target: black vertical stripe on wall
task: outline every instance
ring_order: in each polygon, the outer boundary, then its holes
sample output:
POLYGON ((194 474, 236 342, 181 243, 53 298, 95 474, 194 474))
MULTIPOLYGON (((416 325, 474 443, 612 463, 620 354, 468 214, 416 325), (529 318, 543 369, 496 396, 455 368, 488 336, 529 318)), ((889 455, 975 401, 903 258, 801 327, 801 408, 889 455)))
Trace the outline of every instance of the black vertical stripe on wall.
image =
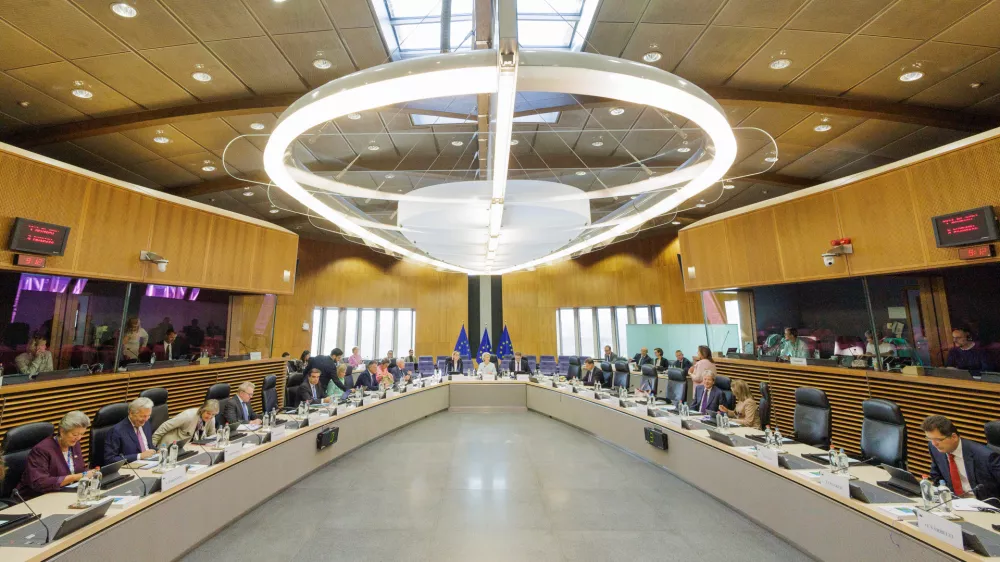
POLYGON ((468 295, 468 312, 469 316, 466 328, 470 344, 470 354, 475 355, 479 345, 482 332, 480 328, 480 313, 479 309, 480 293, 480 278, 477 276, 469 276, 468 295))
POLYGON ((491 308, 492 324, 490 328, 491 342, 495 352, 498 350, 503 328, 502 288, 502 278, 499 274, 490 277, 491 308))

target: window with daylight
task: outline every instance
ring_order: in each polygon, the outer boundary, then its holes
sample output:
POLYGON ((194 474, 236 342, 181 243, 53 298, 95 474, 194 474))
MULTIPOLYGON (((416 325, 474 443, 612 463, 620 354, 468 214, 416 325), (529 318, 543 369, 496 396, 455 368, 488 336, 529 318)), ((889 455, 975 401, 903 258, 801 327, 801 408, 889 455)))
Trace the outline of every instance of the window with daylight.
POLYGON ((357 346, 362 356, 367 359, 384 357, 391 349, 396 356, 402 356, 415 347, 416 317, 414 309, 367 309, 328 307, 321 308, 314 308, 311 338, 313 355, 327 354, 334 348, 341 348, 349 356, 352 348, 357 346))
POLYGON ((604 346, 610 345, 614 353, 623 354, 627 352, 626 324, 642 324, 661 323, 661 307, 657 305, 641 305, 637 306, 562 308, 557 310, 557 343, 559 355, 574 355, 582 357, 598 357, 602 355, 604 346))

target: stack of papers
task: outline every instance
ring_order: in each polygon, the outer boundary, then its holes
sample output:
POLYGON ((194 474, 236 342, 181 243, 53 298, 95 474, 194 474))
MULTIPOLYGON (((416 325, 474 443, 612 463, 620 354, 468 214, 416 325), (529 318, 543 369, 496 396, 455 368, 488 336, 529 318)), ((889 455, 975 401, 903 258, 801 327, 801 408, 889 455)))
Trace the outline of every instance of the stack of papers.
POLYGON ((955 511, 961 511, 972 512, 977 511, 981 508, 989 508, 994 509, 995 507, 991 505, 974 498, 957 498, 953 500, 953 507, 955 511))
POLYGON ((917 516, 915 508, 900 506, 877 506, 878 509, 884 514, 888 515, 897 521, 910 520, 915 520, 917 516))

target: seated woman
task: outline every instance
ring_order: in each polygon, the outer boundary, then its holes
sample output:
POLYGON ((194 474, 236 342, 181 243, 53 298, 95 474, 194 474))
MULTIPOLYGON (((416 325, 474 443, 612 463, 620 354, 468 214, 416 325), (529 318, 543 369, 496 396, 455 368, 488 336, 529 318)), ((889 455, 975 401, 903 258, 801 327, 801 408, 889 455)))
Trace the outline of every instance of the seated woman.
POLYGON ((387 359, 383 359, 378 362, 378 365, 376 371, 376 380, 380 383, 385 379, 390 386, 394 382, 394 378, 389 371, 390 361, 387 359))
POLYGON ((21 481, 17 487, 19 493, 28 498, 59 490, 82 479, 86 472, 86 466, 81 450, 80 441, 90 426, 90 419, 82 411, 70 411, 60 420, 57 435, 43 440, 33 447, 29 453, 21 481))
MULTIPOLYGON (((748 384, 740 379, 733 379, 731 382, 731 388, 735 397, 735 406, 732 412, 735 415, 733 421, 738 422, 743 427, 756 428, 760 427, 760 421, 757 401, 753 399, 748 384)), ((728 413, 731 411, 724 406, 720 405, 718 410, 724 413, 728 413)))
POLYGON ((326 389, 326 395, 333 397, 335 401, 351 390, 341 390, 341 388, 347 389, 346 382, 347 371, 350 366, 344 363, 339 363, 337 367, 336 378, 341 384, 339 386, 332 378, 329 382, 326 389))
POLYGON ((15 361, 20 374, 26 374, 33 377, 39 373, 54 370, 52 354, 47 348, 47 339, 35 336, 28 344, 27 351, 16 356, 15 361))
POLYGON ((191 408, 183 411, 176 416, 162 423, 153 434, 152 439, 154 447, 187 439, 201 440, 216 434, 215 419, 221 408, 217 399, 209 399, 200 408, 191 408))

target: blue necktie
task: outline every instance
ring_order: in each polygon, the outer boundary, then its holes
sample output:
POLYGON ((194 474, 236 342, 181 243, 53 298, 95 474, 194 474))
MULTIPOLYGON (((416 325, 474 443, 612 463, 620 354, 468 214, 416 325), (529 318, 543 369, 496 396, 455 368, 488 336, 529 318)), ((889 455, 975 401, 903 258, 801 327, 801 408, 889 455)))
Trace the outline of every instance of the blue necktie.
POLYGON ((243 411, 244 414, 243 419, 244 421, 248 421, 248 411, 246 403, 241 400, 241 404, 243 411))
POLYGON ((316 387, 315 386, 311 386, 312 393, 312 397, 314 401, 317 399, 316 387))

